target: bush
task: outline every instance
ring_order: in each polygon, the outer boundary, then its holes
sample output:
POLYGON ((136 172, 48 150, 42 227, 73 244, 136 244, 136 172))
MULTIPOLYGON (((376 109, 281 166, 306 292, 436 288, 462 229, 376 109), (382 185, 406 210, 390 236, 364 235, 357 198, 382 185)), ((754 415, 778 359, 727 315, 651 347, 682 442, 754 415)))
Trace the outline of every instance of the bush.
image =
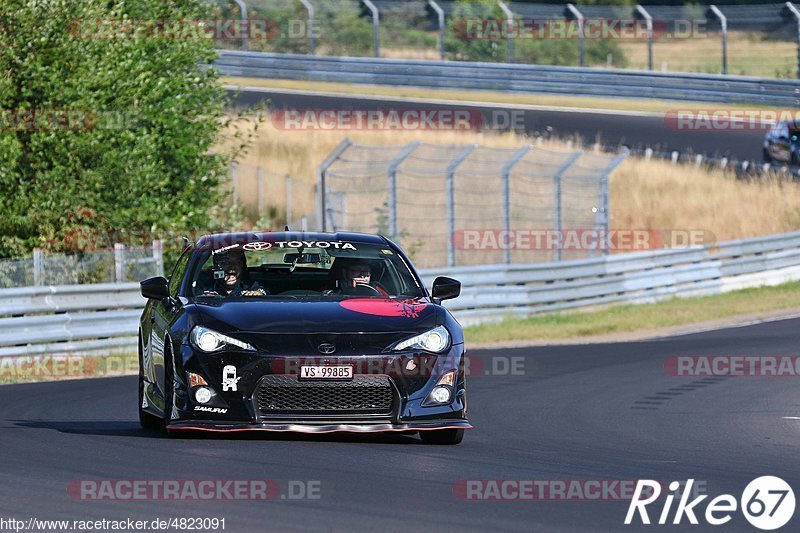
POLYGON ((198 68, 198 64, 210 64, 216 57, 212 40, 140 37, 115 38, 92 29, 97 20, 203 19, 210 15, 202 0, 187 0, 177 3, 146 0, 50 0, 43 2, 4 0, 0 5, 0 71, 0 104, 6 124, 0 132, 0 257, 24 255, 37 245, 56 251, 70 248, 63 237, 82 229, 144 229, 156 231, 206 226, 209 208, 219 201, 217 185, 233 155, 212 152, 224 123, 224 93, 215 70, 198 68), (77 119, 67 124, 36 123, 36 127, 18 124, 25 111, 49 119, 66 111, 77 119))

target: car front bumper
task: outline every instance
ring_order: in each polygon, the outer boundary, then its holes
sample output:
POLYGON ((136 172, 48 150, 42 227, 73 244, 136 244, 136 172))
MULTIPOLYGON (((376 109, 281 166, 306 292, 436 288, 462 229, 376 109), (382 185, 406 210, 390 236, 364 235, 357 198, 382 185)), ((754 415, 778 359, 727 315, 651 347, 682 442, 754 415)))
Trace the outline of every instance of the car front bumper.
POLYGON ((463 368, 464 345, 459 343, 442 354, 413 353, 345 356, 307 359, 292 356, 237 352, 211 355, 198 353, 190 346, 184 344, 176 375, 174 408, 168 428, 176 431, 187 430, 224 432, 243 431, 301 432, 306 433, 349 432, 411 432, 445 429, 470 429, 466 414, 466 386, 463 368), (353 365, 353 381, 311 381, 298 379, 299 368, 310 360, 314 364, 353 365), (449 404, 432 405, 428 399, 430 392, 437 384, 442 374, 451 370, 457 371, 449 404), (201 376, 213 392, 211 401, 201 405, 196 399, 196 388, 188 384, 189 372, 201 376), (351 394, 361 383, 374 387, 376 381, 383 385, 382 396, 376 400, 367 392, 367 401, 351 394), (266 382, 292 394, 281 396, 286 402, 303 405, 276 405, 275 395, 261 394, 266 382), (224 390, 225 367, 235 366, 237 380, 235 390, 224 390), (306 392, 317 400, 304 402, 306 392), (326 395, 336 399, 337 403, 328 404, 326 395), (352 409, 338 409, 337 406, 352 405, 352 409))

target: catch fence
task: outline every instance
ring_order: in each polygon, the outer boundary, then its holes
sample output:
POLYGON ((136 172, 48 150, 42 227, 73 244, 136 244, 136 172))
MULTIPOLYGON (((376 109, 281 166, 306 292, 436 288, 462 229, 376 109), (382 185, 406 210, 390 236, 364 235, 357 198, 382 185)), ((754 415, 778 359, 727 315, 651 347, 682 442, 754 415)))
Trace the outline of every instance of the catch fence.
POLYGON ((529 263, 583 258, 604 253, 601 249, 570 250, 559 247, 515 248, 502 241, 518 231, 562 233, 567 230, 588 230, 609 231, 609 176, 624 159, 626 154, 613 156, 583 151, 559 151, 528 145, 510 149, 490 148, 477 145, 437 145, 418 142, 391 147, 356 144, 346 139, 319 168, 318 179, 318 218, 323 229, 385 234, 397 241, 420 267, 513 263, 529 263))

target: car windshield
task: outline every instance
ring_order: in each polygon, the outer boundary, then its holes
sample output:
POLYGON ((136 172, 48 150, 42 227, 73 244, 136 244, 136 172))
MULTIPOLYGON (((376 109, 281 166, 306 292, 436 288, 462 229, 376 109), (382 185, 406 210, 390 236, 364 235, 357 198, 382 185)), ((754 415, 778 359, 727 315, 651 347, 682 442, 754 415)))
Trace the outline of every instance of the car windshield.
POLYGON ((404 260, 387 245, 355 242, 327 241, 291 242, 254 242, 197 250, 193 264, 187 274, 189 278, 187 296, 197 298, 342 298, 355 297, 418 298, 424 296, 424 292, 404 260))

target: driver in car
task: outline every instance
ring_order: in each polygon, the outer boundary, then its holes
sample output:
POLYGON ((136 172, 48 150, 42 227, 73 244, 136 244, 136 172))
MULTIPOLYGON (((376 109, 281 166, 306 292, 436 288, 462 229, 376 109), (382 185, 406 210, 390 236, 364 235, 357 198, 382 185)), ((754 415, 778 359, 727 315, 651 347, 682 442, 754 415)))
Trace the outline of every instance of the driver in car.
POLYGON ((338 290, 330 292, 355 295, 390 296, 378 283, 371 283, 371 278, 372 274, 370 265, 365 261, 356 260, 345 263, 341 268, 338 290))
POLYGON ((252 296, 265 296, 269 293, 259 286, 258 282, 248 284, 243 281, 242 276, 246 268, 246 263, 243 254, 230 254, 221 263, 219 267, 215 267, 215 272, 223 272, 223 277, 217 279, 212 290, 206 290, 204 295, 217 295, 229 297, 252 296))

